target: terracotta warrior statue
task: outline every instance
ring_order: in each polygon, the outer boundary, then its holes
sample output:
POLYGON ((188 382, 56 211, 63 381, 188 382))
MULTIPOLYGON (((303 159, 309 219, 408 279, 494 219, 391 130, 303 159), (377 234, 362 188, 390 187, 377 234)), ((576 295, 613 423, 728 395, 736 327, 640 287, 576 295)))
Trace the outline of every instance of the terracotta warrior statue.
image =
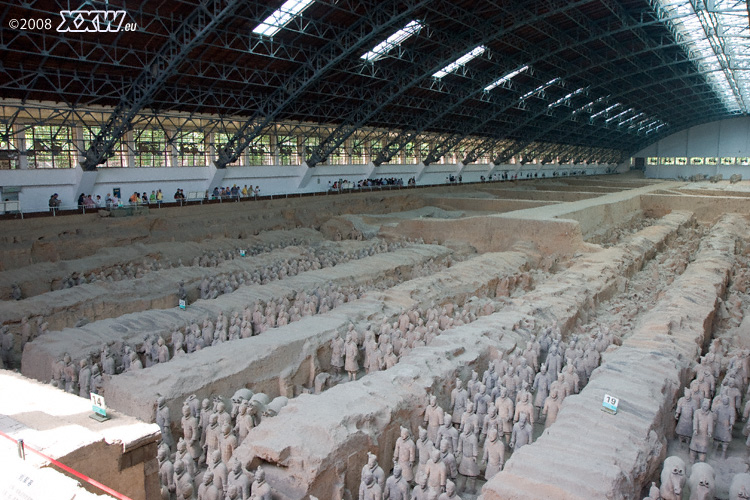
POLYGON ((393 459, 395 465, 402 471, 403 479, 407 482, 412 482, 414 479, 413 468, 416 458, 416 448, 415 443, 411 440, 409 430, 401 426, 401 435, 397 440, 395 445, 393 459))
POLYGON ((706 457, 714 429, 714 422, 713 415, 710 411, 710 400, 707 398, 702 401, 701 408, 693 414, 693 432, 691 441, 689 446, 691 462, 695 462, 696 456, 699 461, 704 462, 706 457))

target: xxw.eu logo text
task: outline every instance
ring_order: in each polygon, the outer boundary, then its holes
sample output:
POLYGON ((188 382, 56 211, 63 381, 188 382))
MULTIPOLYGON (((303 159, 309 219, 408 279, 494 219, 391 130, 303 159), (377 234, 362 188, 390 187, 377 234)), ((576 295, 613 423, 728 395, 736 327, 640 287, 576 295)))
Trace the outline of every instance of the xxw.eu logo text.
POLYGON ((104 10, 81 10, 69 11, 65 10, 60 12, 62 20, 60 24, 57 28, 57 32, 119 32, 121 29, 125 31, 135 31, 137 27, 136 23, 124 23, 127 13, 123 10, 112 11, 104 10))

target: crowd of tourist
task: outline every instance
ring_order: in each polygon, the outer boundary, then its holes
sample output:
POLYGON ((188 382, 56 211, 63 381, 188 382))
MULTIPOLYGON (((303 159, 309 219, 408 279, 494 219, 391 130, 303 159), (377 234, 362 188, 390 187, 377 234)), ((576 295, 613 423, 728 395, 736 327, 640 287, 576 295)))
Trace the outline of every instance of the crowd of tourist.
MULTIPOLYGON (((212 191, 206 190, 203 195, 192 193, 190 200, 186 196, 183 189, 177 189, 173 196, 175 202, 180 202, 193 200, 238 200, 250 198, 258 198, 260 194, 260 187, 246 184, 241 188, 235 184, 231 186, 215 187, 212 191)), ((328 192, 336 192, 378 186, 404 186, 404 178, 389 177, 387 178, 363 179, 356 182, 341 178, 335 181, 328 181, 328 192)), ((123 200, 108 192, 103 203, 101 196, 81 193, 78 199, 77 205, 79 209, 92 209, 120 207, 124 205, 123 200)), ((547 172, 526 172, 519 177, 518 172, 503 171, 499 173, 491 174, 487 177, 480 175, 480 182, 526 179, 547 178, 547 172)), ((151 190, 151 194, 134 192, 124 203, 130 205, 157 205, 163 203, 163 192, 159 190, 151 190)), ((61 208, 61 201, 56 193, 49 198, 49 208, 52 213, 61 208)), ((550 177, 585 175, 585 169, 576 171, 552 172, 550 177)), ((462 183, 462 175, 447 175, 445 182, 451 184, 462 183)), ((412 187, 416 186, 416 177, 410 177, 406 182, 407 186, 412 187)))
MULTIPOLYGON (((211 199, 230 199, 239 200, 243 198, 257 197, 260 196, 260 190, 259 186, 245 185, 241 188, 235 184, 231 187, 215 187, 211 195, 211 199)), ((208 190, 206 193, 206 199, 208 199, 208 190)))
MULTIPOLYGON (((350 189, 360 189, 365 187, 378 186, 403 186, 404 184, 403 178, 390 177, 388 178, 362 179, 355 183, 345 179, 339 179, 334 182, 329 181, 328 186, 328 191, 338 191, 350 189)), ((407 180, 407 186, 416 186, 416 179, 412 177, 407 180)))
MULTIPOLYGON (((144 205, 159 205, 164 202, 164 195, 161 189, 151 191, 150 195, 146 192, 140 193, 136 190, 128 198, 116 196, 117 194, 107 193, 104 200, 98 195, 81 193, 76 201, 77 208, 81 210, 109 209, 118 207, 144 205)), ((223 200, 232 199, 239 200, 245 198, 256 198, 260 196, 260 186, 245 185, 241 188, 236 184, 230 187, 216 187, 210 194, 207 189, 203 195, 194 199, 212 200, 223 199, 223 200)), ((58 193, 54 193, 49 199, 48 204, 51 213, 61 209, 62 203, 58 193)), ((184 190, 178 187, 173 196, 174 202, 182 202, 187 200, 184 190)))

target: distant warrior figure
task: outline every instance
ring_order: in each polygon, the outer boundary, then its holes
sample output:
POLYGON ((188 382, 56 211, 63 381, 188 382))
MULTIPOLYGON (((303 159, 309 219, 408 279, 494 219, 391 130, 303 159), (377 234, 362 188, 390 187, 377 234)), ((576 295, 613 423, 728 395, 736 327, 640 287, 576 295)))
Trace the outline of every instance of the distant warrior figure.
POLYGON ((443 426, 440 427, 438 431, 437 442, 447 441, 451 453, 455 453, 458 448, 458 444, 459 434, 457 429, 452 424, 452 416, 445 412, 443 422, 444 420, 443 426))
POLYGON ((699 410, 695 411, 693 417, 693 431, 692 438, 689 445, 691 462, 695 462, 696 458, 700 461, 704 463, 711 439, 713 435, 714 425, 713 415, 710 411, 710 399, 704 399, 699 410))
POLYGON ((455 483, 449 479, 446 483, 446 488, 445 492, 441 494, 438 498, 438 500, 460 500, 460 497, 458 495, 455 483))
POLYGON ((428 437, 433 443, 437 443, 438 430, 443 423, 444 412, 442 408, 437 405, 437 399, 435 395, 431 395, 429 399, 429 405, 425 408, 424 419, 424 424, 425 422, 428 437))
POLYGON ((181 461, 185 465, 187 474, 194 478, 197 474, 197 470, 196 465, 189 454, 186 443, 181 437, 178 441, 176 446, 177 450, 175 454, 175 461, 181 461))
POLYGON ((132 371, 144 369, 141 361, 137 353, 133 351, 133 352, 130 353, 130 370, 132 371))
POLYGON ((63 379, 65 383, 65 391, 69 393, 74 393, 78 392, 77 390, 78 374, 77 366, 73 363, 69 355, 66 352, 64 359, 63 379))
POLYGON ((14 334, 10 331, 8 326, 6 325, 0 329, 0 335, 2 338, 0 339, 1 345, 0 353, 2 357, 2 362, 6 368, 11 368, 13 360, 14 340, 14 334))
POLYGON ((501 385, 499 396, 495 403, 499 419, 502 423, 502 430, 505 437, 508 442, 513 428, 514 407, 513 400, 508 396, 507 389, 501 385))
POLYGON ((102 376, 99 371, 99 368, 97 364, 93 364, 91 371, 91 377, 90 388, 91 392, 93 392, 100 395, 103 388, 103 381, 102 376))
POLYGON ((471 494, 475 493, 476 478, 480 473, 477 462, 478 450, 478 445, 476 436, 472 424, 468 423, 464 428, 462 433, 459 438, 458 454, 461 458, 459 464, 458 471, 463 477, 463 484, 459 487, 459 491, 463 492, 465 490, 471 494))
POLYGON ((265 480, 265 473, 261 467, 258 467, 255 474, 255 480, 253 483, 251 489, 253 496, 250 498, 260 500, 272 500, 271 488, 265 480))
POLYGON ((194 485, 194 480, 187 472, 185 464, 179 459, 174 465, 174 482, 176 490, 177 499, 192 498, 195 490, 194 485))
POLYGON ((448 469, 446 464, 441 459, 441 454, 439 450, 435 449, 431 453, 430 458, 425 466, 425 474, 427 475, 428 481, 427 485, 430 492, 430 498, 437 497, 445 488, 448 477, 448 469))
POLYGON ((403 476, 401 467, 395 464, 392 475, 386 480, 385 488, 383 492, 383 500, 410 500, 409 491, 409 485, 407 481, 403 476))
POLYGON ((211 460, 212 466, 208 469, 213 471, 214 475, 214 480, 218 488, 221 492, 225 492, 227 490, 228 476, 228 470, 226 464, 222 461, 221 452, 220 450, 215 450, 212 455, 211 460))
POLYGON ((686 387, 684 390, 684 396, 679 399, 675 413, 675 418, 677 422, 675 429, 675 433, 683 444, 688 444, 693 433, 693 416, 695 409, 694 403, 690 389, 686 387))
POLYGON ((498 438, 498 432, 496 428, 492 428, 489 432, 486 441, 484 445, 483 460, 486 464, 485 479, 489 481, 493 476, 502 470, 505 460, 505 446, 502 439, 498 438))
POLYGON ((183 416, 181 420, 183 431, 184 440, 191 458, 195 462, 197 462, 201 454, 200 438, 198 422, 196 418, 192 414, 190 407, 185 404, 182 408, 182 414, 183 416))
POLYGON ((221 500, 221 493, 213 482, 214 476, 213 471, 207 470, 203 475, 203 482, 199 485, 197 499, 200 500, 221 500))
POLYGON ((18 284, 17 283, 13 283, 11 287, 12 288, 11 293, 11 298, 14 300, 18 301, 22 299, 22 292, 18 284))
POLYGON ((550 393, 545 402, 542 413, 545 418, 545 429, 549 428, 556 420, 558 414, 561 406, 562 402, 558 397, 557 389, 552 389, 550 393))
POLYGON ((170 494, 175 492, 176 486, 174 480, 174 466, 169 457, 169 452, 164 448, 158 449, 159 476, 162 493, 162 498, 169 500, 170 494))
POLYGON ((79 396, 83 398, 89 398, 91 390, 91 370, 88 364, 88 360, 83 358, 80 362, 80 368, 78 376, 79 382, 79 396))
POLYGON ((530 401, 529 393, 527 392, 523 394, 521 399, 516 406, 514 417, 514 422, 519 421, 519 417, 523 414, 526 414, 528 423, 533 426, 535 421, 534 418, 534 409, 530 401))
POLYGON ((101 358, 102 366, 102 371, 107 375, 116 375, 116 365, 114 357, 113 357, 109 346, 105 345, 102 350, 101 358))
POLYGON ((31 325, 28 320, 28 317, 24 316, 21 321, 21 350, 23 350, 24 345, 32 339, 31 325))
POLYGON ((160 428, 162 435, 162 440, 166 443, 170 450, 174 449, 175 443, 171 431, 171 422, 169 409, 166 404, 166 400, 163 396, 159 396, 157 400, 156 419, 156 423, 160 428))
POLYGON ((536 391, 534 398, 534 406, 537 412, 537 416, 540 416, 546 400, 549 394, 550 379, 548 375, 546 365, 542 365, 539 373, 536 374, 532 387, 532 389, 536 391))
POLYGON ((468 391, 464 388, 461 380, 456 378, 456 386, 451 393, 451 400, 452 422, 453 424, 457 425, 461 423, 462 418, 468 399, 468 391))
POLYGON ((407 428, 401 427, 401 435, 397 440, 395 445, 393 459, 394 463, 402 472, 404 480, 411 483, 414 479, 413 468, 416 458, 416 448, 415 444, 410 438, 409 431, 407 428))
POLYGON ((359 369, 358 362, 359 350, 351 335, 347 333, 345 348, 345 369, 347 372, 350 381, 356 380, 356 375, 359 369))
POLYGON ((178 292, 178 296, 179 300, 184 301, 187 303, 187 292, 184 286, 184 282, 180 280, 179 285, 178 292))
POLYGON ((164 363, 170 360, 168 347, 166 346, 163 338, 159 337, 157 341, 158 348, 157 353, 159 363, 164 363))
POLYGON ((385 486, 385 475, 383 469, 378 464, 376 455, 368 452, 368 460, 366 464, 362 467, 361 475, 364 476, 369 473, 373 476, 376 482, 382 491, 385 486))
POLYGON ((417 460, 418 464, 416 474, 417 476, 424 472, 424 468, 429 458, 431 453, 434 448, 434 444, 428 439, 426 430, 420 426, 418 432, 418 438, 416 442, 417 456, 417 460))
POLYGON ((234 486, 237 490, 238 494, 237 498, 244 500, 249 500, 250 496, 251 480, 242 468, 242 463, 238 460, 234 460, 232 466, 232 470, 229 474, 227 482, 228 486, 228 490, 234 486))
POLYGON ((447 477, 455 481, 458 475, 457 462, 455 456, 453 452, 449 450, 448 440, 445 439, 441 441, 439 449, 440 451, 440 460, 446 465, 447 477))
POLYGON ((526 413, 522 413, 518 422, 513 427, 511 441, 509 445, 515 452, 524 445, 531 444, 532 440, 532 427, 528 422, 526 413))
POLYGON ((735 422, 736 412, 734 408, 730 405, 729 396, 723 395, 720 402, 713 411, 714 429, 714 439, 722 448, 722 458, 726 459, 726 454, 728 446, 732 439, 732 430, 735 422))
POLYGON ((423 473, 419 472, 417 476, 416 483, 417 483, 412 492, 411 500, 429 500, 429 491, 427 487, 427 476, 423 473))
POLYGON ((222 435, 220 438, 220 443, 222 456, 222 460, 225 464, 229 463, 233 455, 234 451, 238 445, 238 441, 236 436, 233 432, 233 428, 229 423, 225 423, 222 428, 222 435))
POLYGON ((344 345, 344 341, 338 333, 337 335, 331 342, 331 366, 333 371, 336 376, 339 376, 344 365, 344 356, 345 352, 344 345))

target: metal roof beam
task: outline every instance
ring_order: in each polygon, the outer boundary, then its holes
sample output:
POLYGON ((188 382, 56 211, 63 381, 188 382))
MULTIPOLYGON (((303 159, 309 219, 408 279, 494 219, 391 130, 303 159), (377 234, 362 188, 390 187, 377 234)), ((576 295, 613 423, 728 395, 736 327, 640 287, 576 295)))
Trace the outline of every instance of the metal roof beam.
POLYGON ((113 148, 123 135, 131 127, 131 122, 141 109, 149 103, 154 95, 200 42, 235 12, 241 2, 237 0, 214 0, 200 5, 185 20, 167 44, 161 48, 157 55, 135 80, 127 93, 115 109, 108 121, 95 138, 85 153, 82 167, 86 170, 95 170, 97 166, 112 155, 113 148))

